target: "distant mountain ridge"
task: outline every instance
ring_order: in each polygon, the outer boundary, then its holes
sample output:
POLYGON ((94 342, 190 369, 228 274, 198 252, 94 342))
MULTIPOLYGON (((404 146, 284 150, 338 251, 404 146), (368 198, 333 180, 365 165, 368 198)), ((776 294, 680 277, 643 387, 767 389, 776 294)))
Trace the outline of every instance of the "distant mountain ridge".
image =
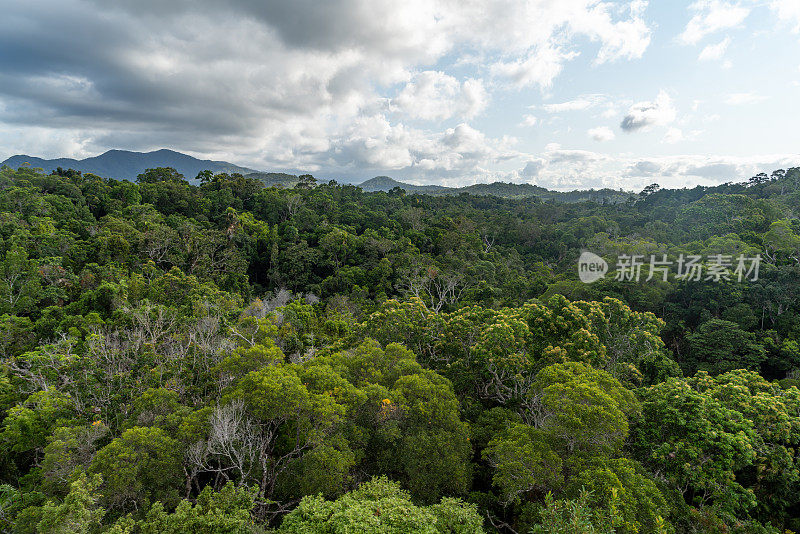
POLYGON ((172 150, 163 149, 149 152, 139 152, 123 150, 110 150, 98 156, 78 160, 69 158, 46 159, 25 155, 14 155, 1 163, 15 169, 28 163, 32 168, 40 168, 49 173, 60 167, 64 169, 71 168, 86 173, 91 173, 110 178, 133 180, 146 169, 160 167, 172 167, 189 179, 195 178, 198 173, 204 170, 210 170, 216 173, 240 173, 245 174, 257 172, 256 170, 243 167, 225 161, 203 160, 172 150))
POLYGON ((408 192, 431 194, 439 193, 451 190, 451 188, 435 185, 416 185, 400 182, 387 176, 377 176, 358 185, 363 191, 368 192, 389 191, 394 188, 398 187, 408 192))
POLYGON ((401 182, 386 176, 378 176, 357 185, 366 192, 387 192, 395 188, 399 188, 411 194, 424 194, 437 196, 448 195, 456 195, 464 193, 482 196, 494 196, 504 198, 529 198, 534 197, 544 200, 552 200, 569 203, 573 202, 590 201, 615 203, 627 201, 632 193, 613 189, 587 190, 579 190, 567 192, 554 191, 535 185, 524 183, 514 183, 498 182, 483 184, 477 184, 461 187, 447 187, 435 185, 415 185, 401 182))
MULTIPOLYGON (((110 150, 98 156, 82 159, 63 158, 47 159, 25 155, 15 155, 0 164, 15 168, 25 165, 35 168, 40 168, 49 173, 60 167, 65 170, 69 168, 109 178, 133 180, 146 169, 160 167, 172 167, 191 181, 200 171, 209 170, 215 173, 240 173, 249 178, 259 180, 267 187, 292 187, 298 183, 298 177, 293 174, 259 171, 223 161, 202 160, 167 148, 149 152, 139 152, 123 150, 110 150)), ((477 184, 461 187, 448 187, 437 185, 417 185, 404 183, 387 176, 377 176, 357 185, 365 192, 387 192, 397 187, 411 194, 442 195, 456 195, 464 193, 505 198, 528 198, 535 197, 545 201, 576 202, 590 200, 598 202, 624 202, 630 197, 631 193, 609 189, 564 192, 552 191, 536 185, 499 182, 487 184, 477 184)))
POLYGON ((261 181, 267 187, 284 187, 288 188, 292 187, 299 182, 298 176, 286 173, 268 172, 251 172, 243 175, 247 178, 261 181))

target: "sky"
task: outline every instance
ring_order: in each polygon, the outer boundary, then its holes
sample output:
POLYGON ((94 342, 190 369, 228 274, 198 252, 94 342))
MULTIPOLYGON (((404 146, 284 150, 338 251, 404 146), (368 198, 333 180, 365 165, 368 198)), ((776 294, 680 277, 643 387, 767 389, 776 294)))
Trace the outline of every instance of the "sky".
POLYGON ((529 0, 291 0, 2 0, 0 12, 0 160, 15 154, 84 158, 112 149, 147 150, 166 148, 263 170, 313 173, 318 178, 357 182, 381 174, 414 183, 457 185, 497 181, 527 182, 558 190, 607 187, 637 190, 653 182, 665 187, 686 187, 744 180, 758 172, 800 165, 798 122, 800 115, 800 0, 529 0))

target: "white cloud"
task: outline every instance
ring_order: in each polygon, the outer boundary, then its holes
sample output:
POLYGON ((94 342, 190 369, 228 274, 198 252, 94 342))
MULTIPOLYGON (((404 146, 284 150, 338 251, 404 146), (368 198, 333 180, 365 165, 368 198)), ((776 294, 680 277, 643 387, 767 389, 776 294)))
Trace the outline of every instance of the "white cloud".
POLYGON ((731 40, 728 36, 719 43, 707 45, 701 52, 698 57, 698 61, 710 61, 722 59, 731 41, 731 40))
POLYGON ((629 10, 630 18, 618 21, 613 21, 607 4, 598 3, 588 9, 577 11, 568 23, 578 31, 586 34, 603 43, 595 61, 596 65, 610 61, 614 61, 622 58, 631 59, 641 58, 651 41, 651 31, 642 18, 648 4, 647 0, 635 0, 629 4, 629 10))
POLYGON ((662 165, 653 161, 641 160, 629 165, 625 176, 636 177, 646 177, 664 173, 663 172, 662 165))
POLYGON ((514 86, 521 87, 537 85, 543 88, 551 86, 554 79, 560 74, 564 62, 577 56, 578 52, 566 52, 561 49, 550 46, 544 46, 530 52, 527 57, 516 59, 512 61, 501 61, 492 65, 491 70, 494 75, 508 79, 514 86))
POLYGON ((408 127, 402 124, 392 124, 381 114, 359 118, 348 129, 345 134, 333 139, 327 154, 331 163, 342 169, 373 171, 387 170, 392 171, 412 170, 417 177, 424 176, 442 177, 455 172, 467 180, 479 168, 485 167, 518 155, 512 148, 515 140, 511 138, 490 138, 481 132, 464 123, 443 132, 427 131, 408 127))
POLYGON ((671 127, 667 131, 662 141, 669 144, 677 143, 685 139, 683 132, 678 128, 671 127))
POLYGON ((442 20, 448 22, 460 39, 472 45, 479 45, 488 56, 494 52, 497 57, 492 63, 491 71, 494 75, 507 79, 516 87, 532 86, 549 87, 566 62, 579 55, 570 45, 574 38, 581 36, 601 45, 593 60, 597 64, 619 60, 641 58, 650 43, 651 30, 642 18, 647 3, 642 0, 615 2, 595 0, 539 0, 535 2, 510 2, 506 0, 449 0, 444 2, 450 11, 442 14, 442 20))
MULTIPOLYGON (((513 171, 507 175, 506 179, 522 179, 550 189, 565 190, 593 187, 621 188, 631 191, 636 191, 655 181, 664 187, 675 188, 698 185, 712 186, 729 181, 744 181, 759 172, 767 172, 779 168, 787 168, 800 165, 800 154, 767 154, 744 157, 719 155, 706 156, 686 154, 682 155, 640 158, 625 155, 609 156, 587 151, 562 149, 558 144, 550 144, 538 158, 532 157, 528 161, 544 160, 532 165, 536 172, 531 176, 526 176, 525 169, 513 171)), ((692 138, 697 132, 692 131, 685 137, 692 138)))
POLYGON ((736 1, 729 2, 722 0, 699 0, 690 5, 690 10, 695 13, 684 30, 679 36, 679 40, 686 44, 696 44, 705 37, 716 32, 738 26, 746 19, 750 12, 749 8, 736 1))
POLYGON ((782 20, 786 21, 794 25, 793 32, 796 33, 800 32, 800 3, 796 0, 772 0, 770 6, 782 20))
POLYGON ((725 102, 730 105, 742 105, 754 103, 762 101, 766 99, 766 97, 753 92, 742 92, 740 93, 731 93, 726 97, 725 102))
POLYGON ((527 114, 523 116, 523 118, 522 123, 519 125, 523 126, 527 126, 531 127, 536 125, 539 121, 537 117, 531 114, 527 114))
POLYGON ((560 148, 552 150, 546 150, 545 155, 550 164, 563 163, 579 164, 584 165, 594 162, 608 160, 608 156, 595 152, 586 150, 570 149, 565 149, 560 148))
POLYGON ((470 78, 461 83, 454 77, 438 71, 425 71, 417 74, 391 102, 394 107, 411 117, 426 120, 444 120, 452 117, 467 118, 473 118, 485 109, 489 99, 488 94, 481 80, 470 78))
POLYGON ((562 146, 560 143, 552 142, 545 145, 544 150, 546 152, 552 152, 560 150, 562 146))
POLYGON ((588 130, 588 135, 596 141, 601 142, 610 141, 615 139, 615 134, 610 128, 606 127, 597 127, 588 130))
POLYGON ((800 160, 800 155, 784 154, 766 154, 745 157, 712 155, 713 156, 681 155, 629 160, 624 175, 630 178, 643 178, 642 186, 646 180, 658 179, 662 186, 671 187, 682 187, 690 184, 715 185, 729 181, 745 181, 750 177, 760 172, 770 171, 779 168, 786 168, 797 165, 800 160))
POLYGON ((43 154, 80 159, 95 155, 90 146, 92 133, 81 130, 68 128, 63 129, 33 126, 26 126, 17 128, 7 133, 0 127, 0 147, 4 148, 6 156, 0 155, 0 161, 10 154, 24 154, 35 156, 43 154), (35 146, 35 150, 30 149, 35 146))
POLYGON ((630 107, 620 126, 625 131, 629 132, 648 128, 655 125, 660 126, 666 125, 674 121, 677 113, 672 100, 668 93, 662 90, 653 101, 637 103, 630 107))
POLYGON ((606 100, 605 96, 596 94, 592 95, 582 95, 572 100, 559 103, 548 104, 542 105, 543 109, 549 113, 556 113, 574 111, 582 111, 597 106, 606 100))
POLYGON ((618 112, 616 104, 610 102, 605 105, 605 110, 601 114, 602 117, 608 119, 612 118, 618 115, 618 112))

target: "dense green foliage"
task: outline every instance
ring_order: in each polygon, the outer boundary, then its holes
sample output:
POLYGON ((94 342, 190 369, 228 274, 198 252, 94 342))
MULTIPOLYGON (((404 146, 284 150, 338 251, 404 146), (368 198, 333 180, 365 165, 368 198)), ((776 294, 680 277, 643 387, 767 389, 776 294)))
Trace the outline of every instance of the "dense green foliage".
POLYGON ((470 195, 434 196, 364 191, 304 175, 292 189, 271 187, 240 175, 201 173, 195 186, 171 168, 149 169, 134 183, 60 170, 52 174, 0 169, 0 492, 0 530, 11 532, 211 533, 292 532, 776 533, 800 529, 800 221, 800 168, 754 177, 749 183, 680 190, 649 189, 625 202, 557 202, 470 195), (575 262, 585 248, 613 261, 618 254, 667 255, 762 254, 758 281, 662 280, 579 282, 575 262))

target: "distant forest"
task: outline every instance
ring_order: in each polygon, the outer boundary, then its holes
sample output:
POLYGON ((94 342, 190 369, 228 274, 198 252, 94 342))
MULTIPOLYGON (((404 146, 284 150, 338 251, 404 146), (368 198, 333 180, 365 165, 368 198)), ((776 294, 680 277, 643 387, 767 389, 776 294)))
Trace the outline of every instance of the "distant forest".
POLYGON ((48 175, 35 169, 2 167, 0 179, 0 532, 253 533, 730 533, 777 534, 800 530, 800 167, 756 176, 746 182, 668 191, 654 184, 638 194, 523 196, 477 187, 454 194, 418 194, 398 188, 376 193, 303 175, 290 186, 270 187, 253 175, 201 172, 193 184, 172 168, 148 169, 134 183, 61 168, 48 175), (650 258, 701 257, 705 267, 719 256, 761 258, 757 279, 651 277, 650 258), (605 259, 612 271, 620 258, 643 257, 641 280, 618 280, 611 274, 589 285, 578 280, 578 259, 586 249, 605 259))

